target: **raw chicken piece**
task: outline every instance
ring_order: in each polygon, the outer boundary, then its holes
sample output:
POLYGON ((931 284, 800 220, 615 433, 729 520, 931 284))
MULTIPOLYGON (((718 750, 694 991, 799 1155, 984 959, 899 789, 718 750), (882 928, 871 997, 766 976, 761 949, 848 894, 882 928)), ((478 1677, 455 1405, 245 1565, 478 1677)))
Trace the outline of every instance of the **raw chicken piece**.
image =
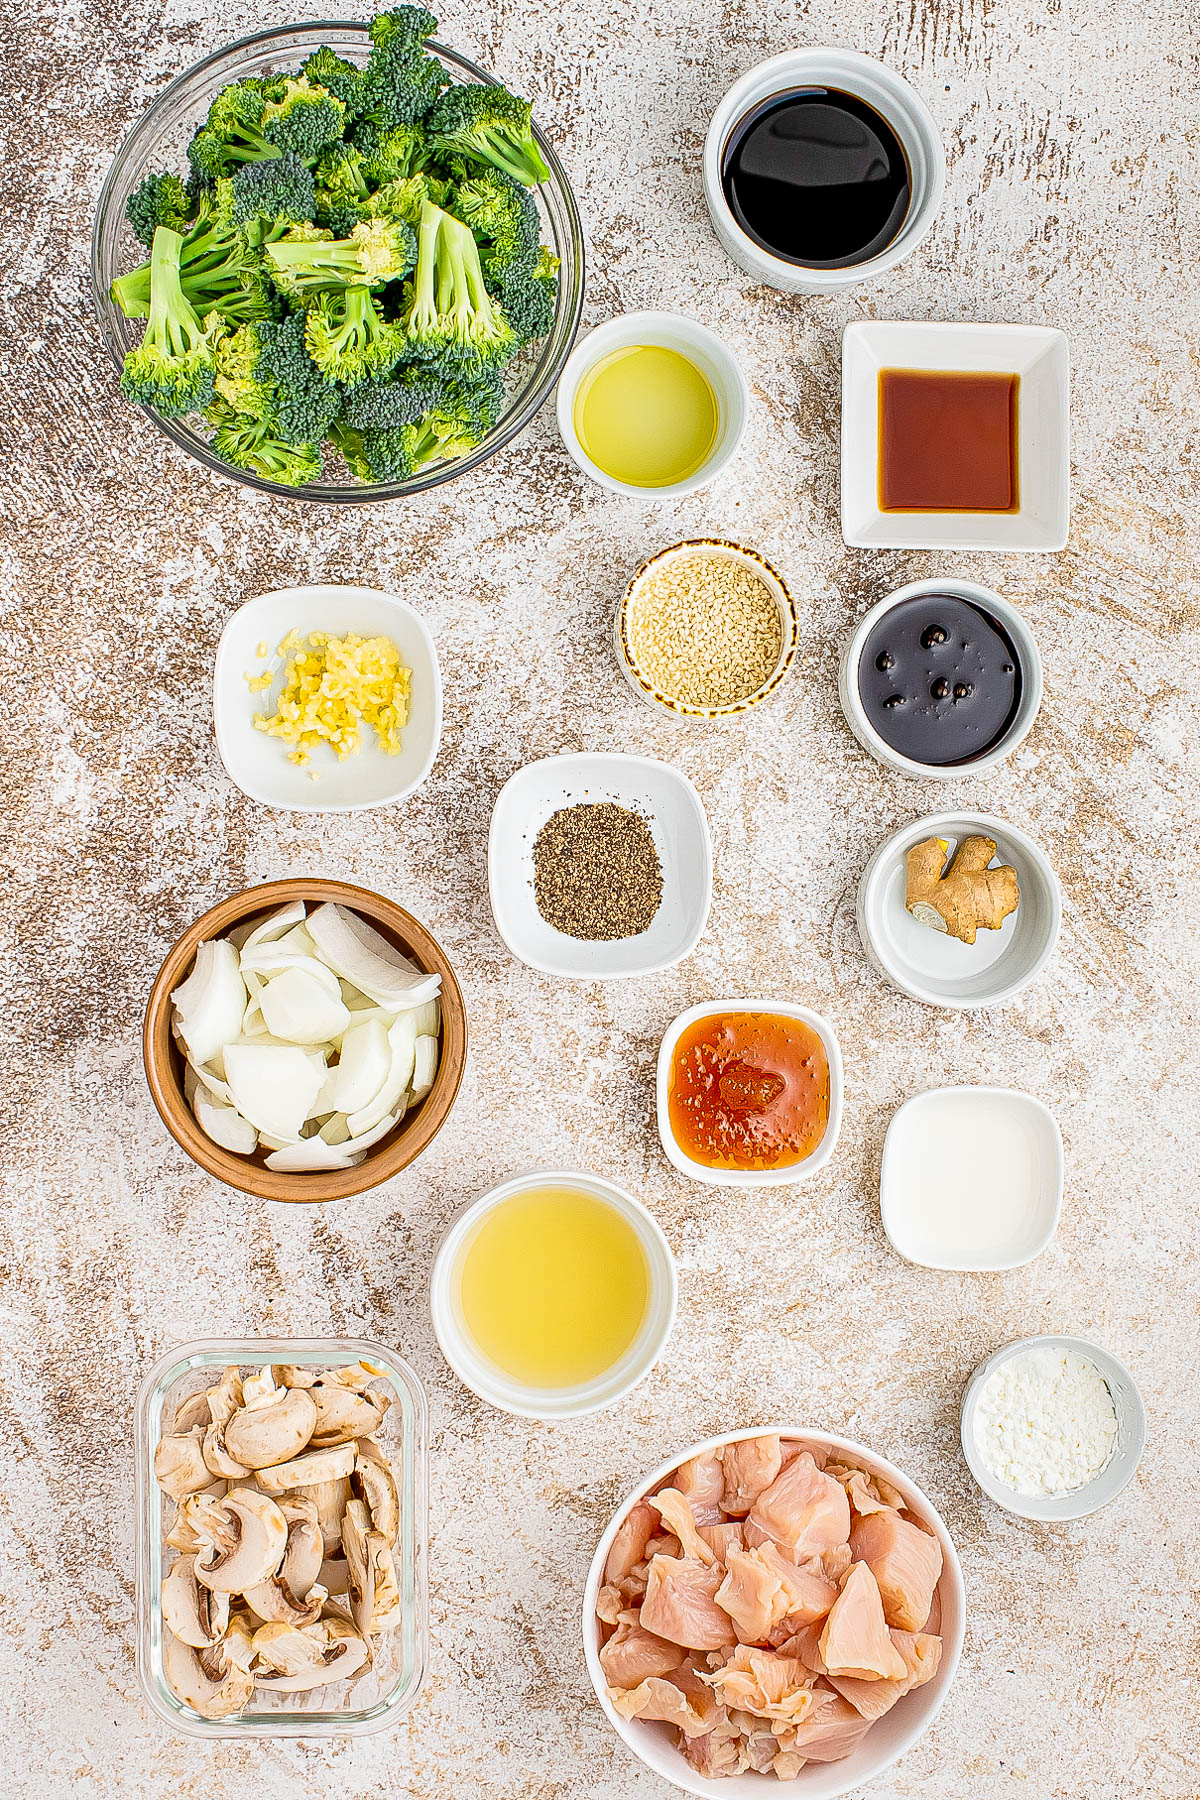
POLYGON ((811 1456, 816 1467, 821 1471, 825 1468, 829 1453, 823 1447, 800 1440, 782 1438, 781 1443, 782 1461, 785 1468, 800 1454, 807 1454, 811 1456))
POLYGON ((631 1606, 638 1606, 645 1591, 645 1579, 638 1580, 631 1575, 614 1584, 606 1584, 599 1590, 596 1606, 597 1616, 605 1623, 615 1626, 621 1612, 631 1606))
POLYGON ((822 1554, 820 1560, 822 1571, 828 1580, 839 1584, 854 1560, 852 1551, 849 1544, 841 1544, 822 1554))
POLYGON ((744 1711, 737 1711, 730 1714, 731 1723, 742 1733, 742 1756, 745 1767, 761 1774, 767 1774, 771 1772, 779 1750, 778 1740, 768 1723, 744 1711))
POLYGON ((830 1674, 858 1677, 865 1680, 903 1678, 908 1666, 890 1638, 885 1619, 879 1587, 871 1570, 865 1563, 855 1563, 848 1572, 818 1641, 819 1652, 830 1674))
POLYGON ((825 1580, 816 1563, 797 1567, 770 1540, 759 1548, 729 1554, 726 1578, 716 1596, 718 1605, 728 1612, 743 1643, 760 1645, 785 1618, 794 1617, 793 1631, 827 1615, 837 1595, 837 1586, 825 1580))
POLYGON ((711 1565, 717 1560, 714 1550, 699 1534, 689 1501, 677 1488, 665 1488, 651 1498, 649 1504, 660 1513, 663 1522, 677 1538, 683 1555, 711 1565))
POLYGON ((872 1723, 907 1693, 929 1681, 937 1673, 942 1653, 942 1640, 936 1636, 892 1630, 889 1635, 907 1667, 904 1678, 868 1681, 829 1674, 828 1683, 867 1720, 872 1723))
POLYGON ((723 1668, 699 1678, 713 1688, 723 1704, 786 1725, 799 1724, 813 1708, 813 1677, 799 1659, 740 1644, 723 1668))
POLYGON ((745 1548, 745 1535, 743 1526, 734 1520, 719 1525, 698 1527, 700 1535, 714 1552, 718 1562, 726 1562, 731 1550, 740 1550, 745 1548))
POLYGON ((604 1570, 604 1584, 615 1584, 628 1575, 635 1565, 644 1559, 647 1545, 659 1525, 659 1517, 645 1501, 638 1501, 626 1516, 619 1527, 609 1551, 604 1570))
POLYGON ((927 1618, 920 1629, 926 1633, 936 1635, 941 1634, 942 1612, 940 1584, 934 1591, 929 1613, 927 1618))
POLYGON ((778 1435, 766 1435, 727 1445, 722 1453, 723 1483, 721 1506, 726 1514, 743 1516, 749 1512, 760 1494, 776 1480, 782 1468, 782 1451, 778 1435))
POLYGON ((655 1556, 650 1565, 641 1615, 642 1628, 688 1648, 702 1650, 718 1650, 735 1643, 736 1635, 729 1617, 715 1602, 715 1594, 725 1575, 721 1566, 709 1566, 696 1559, 655 1556))
POLYGON ((827 1672, 819 1647, 819 1641, 824 1625, 818 1622, 802 1628, 790 1637, 782 1640, 775 1646, 781 1653, 799 1658, 812 1674, 824 1676, 827 1672))
POLYGON ((803 1767, 805 1758, 796 1752, 779 1751, 771 1767, 773 1772, 780 1781, 790 1781, 798 1775, 803 1767))
POLYGON ((679 1540, 673 1531, 662 1531, 660 1521, 660 1530, 648 1541, 643 1558, 648 1563, 656 1555, 680 1556, 683 1552, 679 1540))
POLYGON ((782 1754, 797 1753, 806 1760, 825 1762, 839 1760, 853 1753, 871 1725, 846 1701, 830 1690, 817 1688, 811 1714, 797 1726, 777 1732, 782 1754))
POLYGON ((757 1498, 748 1521, 769 1536, 798 1561, 817 1556, 846 1542, 850 1534, 850 1506, 841 1484, 818 1470, 810 1453, 804 1452, 785 1468, 778 1478, 757 1498))
POLYGON ((610 1687, 632 1690, 647 1678, 664 1676, 677 1669, 684 1660, 685 1650, 628 1621, 630 1616, 626 1615, 615 1634, 600 1650, 599 1659, 610 1687))
POLYGON ((710 1729, 709 1722, 693 1706, 678 1686, 664 1678, 650 1677, 633 1689, 609 1688, 609 1699, 620 1716, 626 1719, 656 1720, 675 1725, 685 1737, 702 1736, 710 1729))
POLYGON ((889 1503, 882 1498, 875 1480, 860 1469, 831 1462, 826 1464, 826 1472, 838 1480, 847 1492, 853 1514, 864 1515, 885 1509, 889 1503))
POLYGON ((689 1763, 697 1772, 712 1779, 734 1775, 743 1771, 742 1734, 722 1706, 711 1730, 702 1736, 686 1737, 681 1733, 678 1746, 689 1763))
POLYGON ((878 1584, 888 1625, 907 1630, 919 1630, 928 1619, 933 1595, 944 1565, 939 1540, 890 1509, 857 1519, 851 1533, 851 1549, 856 1560, 868 1565, 878 1584))
POLYGON ((662 1485, 674 1487, 688 1499, 697 1524, 715 1525, 721 1522, 722 1515, 720 1507, 724 1478, 719 1451, 714 1451, 695 1458, 680 1466, 672 1480, 662 1485))

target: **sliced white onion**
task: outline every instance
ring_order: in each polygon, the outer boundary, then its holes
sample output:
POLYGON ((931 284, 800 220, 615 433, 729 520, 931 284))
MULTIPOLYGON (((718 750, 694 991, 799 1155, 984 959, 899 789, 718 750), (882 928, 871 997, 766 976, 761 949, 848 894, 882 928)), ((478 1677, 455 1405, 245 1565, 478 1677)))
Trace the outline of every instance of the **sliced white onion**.
POLYGON ((440 975, 424 973, 355 913, 333 903, 324 903, 311 914, 306 924, 321 957, 330 969, 382 1006, 414 1008, 425 1003, 440 992, 440 975))
POLYGON ((432 1088, 438 1065, 438 1041, 436 1037, 422 1034, 416 1039, 411 1091, 413 1101, 419 1100, 432 1088))
POLYGON ((236 1108, 215 1103, 203 1087, 198 1087, 193 1099, 193 1109, 200 1128, 216 1143, 231 1152, 243 1155, 252 1155, 257 1147, 258 1134, 254 1126, 236 1108))
POLYGON ((341 1035, 349 1024, 351 1015, 342 1003, 339 994, 331 994, 324 981, 314 976, 312 969, 319 966, 314 963, 283 970, 266 982, 257 1001, 265 1027, 272 1035, 302 1046, 324 1042, 341 1035))
POLYGON ((346 1115, 342 1113, 333 1113, 322 1125, 319 1134, 324 1141, 332 1146, 344 1144, 349 1140, 350 1134, 346 1115))
POLYGON ((196 1064, 187 1054, 185 1049, 185 1096, 191 1105, 191 1093, 188 1086, 189 1076, 193 1085, 198 1083, 207 1089, 215 1100, 220 1104, 231 1105, 232 1101, 228 1087, 224 1080, 216 1074, 211 1065, 196 1064))
POLYGON ((371 1013, 347 1028, 342 1037, 339 1062, 330 1072, 325 1094, 332 1112, 354 1113, 366 1106, 381 1090, 388 1077, 391 1064, 391 1051, 388 1041, 388 1015, 373 1007, 371 1013))
POLYGON ((441 1017, 440 999, 436 997, 415 1010, 415 1022, 418 1036, 429 1035, 436 1038, 440 1033, 441 1017))
POLYGON ((180 1033, 192 1061, 202 1065, 210 1062, 231 1039, 239 1035, 247 999, 246 988, 239 971, 237 952, 227 940, 219 939, 200 943, 192 972, 184 983, 170 994, 180 1033))
POLYGON ((305 1049, 294 1045, 282 1046, 255 1043, 227 1046, 224 1056, 226 1076, 235 1106, 256 1129, 284 1139, 297 1138, 324 1082, 324 1067, 305 1049))
POLYGON ((362 1158, 366 1151, 391 1131, 401 1115, 393 1112, 378 1121, 372 1130, 334 1144, 322 1135, 273 1152, 266 1159, 267 1167, 279 1171, 300 1172, 304 1170, 335 1169, 355 1166, 362 1158))
POLYGON ((388 1042, 391 1059, 387 1080, 377 1094, 366 1106, 351 1114, 348 1121, 352 1138, 371 1131, 383 1117, 396 1109, 408 1089, 412 1079, 417 1035, 413 1024, 414 1014, 410 1011, 400 1014, 388 1031, 388 1042))
POLYGON ((237 926, 228 933, 228 940, 239 950, 247 947, 271 942, 281 937, 294 926, 303 922, 306 914, 306 903, 302 900, 295 900, 278 909, 257 925, 248 923, 237 926))

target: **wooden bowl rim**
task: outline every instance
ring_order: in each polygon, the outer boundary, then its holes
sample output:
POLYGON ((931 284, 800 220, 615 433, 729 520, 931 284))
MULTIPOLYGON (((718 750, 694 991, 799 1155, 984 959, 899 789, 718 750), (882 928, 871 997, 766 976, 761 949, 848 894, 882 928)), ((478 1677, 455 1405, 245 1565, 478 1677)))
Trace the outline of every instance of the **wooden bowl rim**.
POLYGON ((143 1025, 143 1059, 148 1086, 158 1113, 177 1144, 205 1171, 229 1187, 258 1198, 289 1203, 316 1203, 351 1197, 387 1181, 419 1157, 444 1125, 455 1103, 466 1070, 467 1024, 462 991, 448 959, 429 929, 395 901, 354 884, 322 879, 288 878, 241 890, 213 906, 182 934, 166 957, 151 988, 143 1025), (297 899, 344 904, 395 937, 421 967, 442 977, 442 1048, 433 1087, 414 1114, 349 1170, 303 1173, 272 1171, 217 1144, 201 1131, 185 1101, 175 1069, 170 1027, 170 994, 188 972, 200 942, 221 935, 248 918, 297 899))

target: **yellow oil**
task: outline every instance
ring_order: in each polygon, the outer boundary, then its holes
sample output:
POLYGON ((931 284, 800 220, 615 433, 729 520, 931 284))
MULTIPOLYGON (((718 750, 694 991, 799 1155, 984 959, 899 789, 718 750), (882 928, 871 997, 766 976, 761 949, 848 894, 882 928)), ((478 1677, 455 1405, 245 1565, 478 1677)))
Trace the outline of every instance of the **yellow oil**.
POLYGON ((509 1379, 540 1390, 566 1389, 590 1381, 614 1366, 635 1341, 647 1312, 649 1277, 647 1259, 635 1230, 617 1210, 592 1194, 574 1188, 550 1186, 522 1191, 487 1212, 460 1257, 456 1285, 461 1324, 481 1355, 509 1379))
POLYGON ((608 476, 632 486, 654 488, 670 486, 693 475, 707 461, 717 440, 720 409, 712 386, 702 371, 682 353, 659 345, 635 345, 621 348, 600 359, 582 379, 576 395, 573 414, 574 429, 588 457, 608 476))

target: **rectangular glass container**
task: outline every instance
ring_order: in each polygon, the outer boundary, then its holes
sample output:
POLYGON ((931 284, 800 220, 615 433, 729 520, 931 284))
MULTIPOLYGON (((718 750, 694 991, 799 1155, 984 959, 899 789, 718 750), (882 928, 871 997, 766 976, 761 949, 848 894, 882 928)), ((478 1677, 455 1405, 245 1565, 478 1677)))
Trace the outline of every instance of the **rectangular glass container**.
POLYGON ((385 1347, 365 1339, 254 1339, 196 1340, 172 1349, 151 1368, 140 1389, 136 1409, 137 1551, 137 1667, 142 1688, 150 1708, 175 1731, 202 1738, 364 1736, 395 1724, 414 1703, 426 1673, 428 1641, 425 1548, 428 1507, 426 1479, 426 1404, 420 1382, 405 1362, 385 1347), (331 1368, 361 1361, 377 1364, 388 1372, 376 1385, 391 1393, 392 1404, 375 1436, 392 1465, 400 1503, 400 1527, 393 1550, 404 1617, 399 1629, 379 1637, 373 1666, 360 1675, 300 1694, 258 1692, 240 1715, 207 1721, 177 1697, 166 1681, 163 1666, 162 1580, 174 1553, 164 1542, 176 1509, 152 1474, 155 1447, 184 1399, 218 1382, 225 1366, 237 1366, 244 1375, 273 1362, 331 1368))

